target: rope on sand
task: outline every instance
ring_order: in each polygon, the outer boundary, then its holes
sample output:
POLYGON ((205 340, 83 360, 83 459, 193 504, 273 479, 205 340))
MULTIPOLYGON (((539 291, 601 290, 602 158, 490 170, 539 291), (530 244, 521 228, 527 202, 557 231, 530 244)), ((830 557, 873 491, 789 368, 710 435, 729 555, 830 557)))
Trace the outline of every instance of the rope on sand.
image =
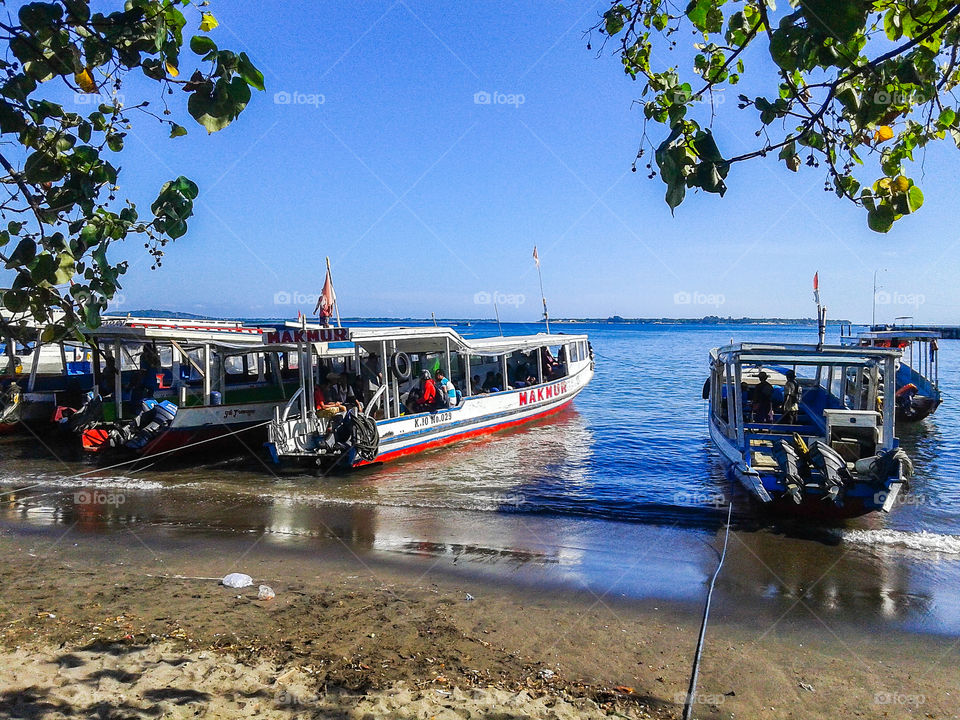
POLYGON ((723 565, 727 549, 733 504, 731 500, 728 506, 728 514, 723 547, 718 564, 711 578, 705 604, 704 612, 699 635, 688 691, 685 701, 682 716, 683 720, 690 720, 695 697, 699 668, 708 620, 711 601, 716 580, 723 565))

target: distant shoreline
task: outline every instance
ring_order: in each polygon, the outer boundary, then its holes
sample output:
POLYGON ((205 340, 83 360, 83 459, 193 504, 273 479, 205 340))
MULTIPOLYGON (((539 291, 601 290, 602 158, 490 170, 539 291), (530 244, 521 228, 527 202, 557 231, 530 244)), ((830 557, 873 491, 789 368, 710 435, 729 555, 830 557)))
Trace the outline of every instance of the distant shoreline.
MULTIPOLYGON (((618 315, 606 318, 551 318, 551 323, 558 324, 654 325, 734 325, 817 326, 816 318, 765 318, 704 316, 699 318, 625 318, 618 315)), ((179 318, 197 320, 222 320, 231 319, 254 322, 280 322, 293 319, 282 317, 248 317, 230 318, 152 309, 147 309, 115 314, 119 316, 162 318, 179 318)), ((398 317, 345 317, 340 320, 345 323, 354 322, 393 322, 434 323, 434 318, 398 317)), ((436 323, 453 324, 476 323, 497 323, 494 318, 435 318, 436 323)), ((504 320, 501 324, 512 325, 522 325, 541 324, 541 320, 528 321, 504 320)), ((827 320, 828 326, 858 324, 845 319, 827 320)))

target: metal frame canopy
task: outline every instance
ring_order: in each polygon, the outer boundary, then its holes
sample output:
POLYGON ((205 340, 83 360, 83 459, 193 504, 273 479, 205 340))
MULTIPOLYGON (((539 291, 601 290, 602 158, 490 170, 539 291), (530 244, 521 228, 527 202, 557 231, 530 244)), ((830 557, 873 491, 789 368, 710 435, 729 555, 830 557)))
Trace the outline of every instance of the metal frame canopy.
POLYGON ((498 355, 518 350, 533 349, 545 346, 560 345, 575 341, 588 340, 587 335, 548 334, 542 333, 534 335, 502 336, 466 339, 450 327, 385 327, 383 328, 350 328, 349 339, 356 344, 365 347, 378 348, 380 343, 387 342, 396 350, 409 353, 440 352, 450 349, 477 355, 498 355))
POLYGON ((866 339, 870 340, 885 339, 891 340, 896 339, 919 340, 923 340, 942 339, 942 332, 934 330, 915 330, 906 328, 902 330, 866 331, 857 334, 857 339, 866 339))
POLYGON ((99 338, 133 341, 144 341, 169 339, 199 342, 208 342, 221 344, 254 345, 262 345, 262 330, 257 327, 244 326, 241 321, 214 321, 173 318, 168 319, 150 318, 123 318, 109 317, 104 319, 100 327, 85 331, 85 334, 99 338))
POLYGON ((736 356, 741 363, 774 363, 786 365, 829 365, 870 366, 884 361, 890 358, 898 359, 901 355, 900 349, 842 345, 825 345, 819 348, 815 345, 787 344, 781 345, 740 343, 719 348, 715 351, 718 356, 736 356))

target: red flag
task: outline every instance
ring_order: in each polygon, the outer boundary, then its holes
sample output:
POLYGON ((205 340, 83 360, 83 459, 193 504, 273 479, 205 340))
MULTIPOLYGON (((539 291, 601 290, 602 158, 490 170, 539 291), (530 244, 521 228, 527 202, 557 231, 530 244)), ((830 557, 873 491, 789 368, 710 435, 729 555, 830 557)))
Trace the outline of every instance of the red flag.
POLYGON ((813 286, 815 302, 819 305, 820 303, 819 287, 818 274, 818 270, 815 274, 813 281, 813 286))
POLYGON ((533 258, 535 261, 538 268, 540 265, 538 253, 537 248, 536 244, 533 250, 533 258))
POLYGON ((314 314, 319 314, 320 317, 325 317, 329 318, 332 314, 334 305, 336 302, 336 297, 332 282, 332 278, 329 266, 328 265, 325 281, 319 298, 316 306, 314 310, 314 314))

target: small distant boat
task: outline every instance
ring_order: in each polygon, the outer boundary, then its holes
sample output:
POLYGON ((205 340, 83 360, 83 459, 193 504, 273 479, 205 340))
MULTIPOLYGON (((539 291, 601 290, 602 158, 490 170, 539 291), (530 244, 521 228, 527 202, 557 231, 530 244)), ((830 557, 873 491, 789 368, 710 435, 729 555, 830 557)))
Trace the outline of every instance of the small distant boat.
POLYGON ((590 381, 594 373, 593 353, 586 335, 545 334, 465 339, 450 327, 350 328, 347 355, 331 356, 331 351, 344 349, 301 342, 301 384, 295 398, 278 410, 269 426, 267 447, 275 463, 307 465, 331 471, 379 463, 544 418, 568 406, 590 381), (350 368, 360 368, 364 390, 369 391, 360 407, 331 411, 318 407, 314 390, 327 373, 351 375, 350 368), (453 382, 456 397, 424 406, 418 393, 439 373, 453 382))
POLYGON ((775 511, 800 517, 830 519, 850 518, 875 511, 888 512, 905 489, 912 463, 899 446, 894 429, 894 412, 888 399, 895 396, 895 367, 900 355, 899 349, 848 345, 789 345, 740 343, 714 349, 710 354, 710 377, 704 388, 704 397, 709 399, 709 433, 732 474, 757 502, 775 511))
POLYGON ((901 357, 896 372, 896 420, 902 423, 913 423, 918 422, 933 414, 942 402, 942 396, 938 385, 939 369, 938 341, 942 338, 939 331, 879 326, 868 332, 862 332, 854 337, 846 336, 845 340, 864 347, 895 348, 901 350, 901 357))

